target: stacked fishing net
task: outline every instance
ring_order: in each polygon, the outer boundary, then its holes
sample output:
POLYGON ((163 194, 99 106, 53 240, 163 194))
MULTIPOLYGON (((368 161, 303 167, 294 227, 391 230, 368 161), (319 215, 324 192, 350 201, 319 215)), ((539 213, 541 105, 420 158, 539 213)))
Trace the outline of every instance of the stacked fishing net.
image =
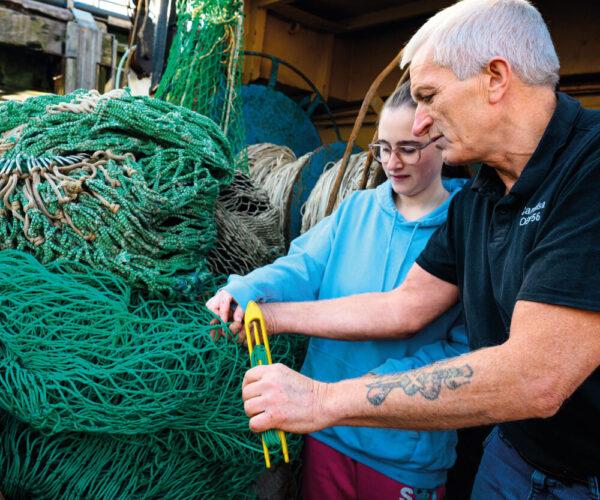
POLYGON ((240 93, 242 60, 243 24, 242 0, 177 0, 176 7, 178 23, 177 32, 171 47, 165 71, 155 97, 177 104, 198 112, 213 119, 229 139, 235 152, 239 152, 245 144, 245 127, 242 114, 242 102, 240 93))
POLYGON ((46 96, 29 99, 23 103, 10 102, 0 107, 0 148, 5 151, 0 159, 0 196, 3 200, 0 229, 0 249, 13 248, 30 252, 43 263, 61 259, 80 261, 98 269, 108 270, 122 277, 129 285, 146 290, 153 296, 172 297, 177 289, 191 291, 205 288, 213 279, 204 259, 216 237, 213 219, 214 204, 220 188, 232 180, 234 168, 230 147, 221 132, 211 120, 182 108, 154 99, 133 96, 119 90, 103 98, 96 92, 79 92, 66 97, 46 96))
MULTIPOLYGON (((80 92, 65 97, 46 96, 0 106, 0 168, 4 211, 0 216, 0 488, 14 498, 240 498, 253 496, 252 481, 264 468, 259 440, 249 430, 240 399, 240 384, 248 362, 245 347, 227 341, 213 342, 209 324, 212 316, 199 301, 188 301, 189 297, 215 293, 214 276, 207 261, 217 235, 213 218, 217 198, 237 176, 228 142, 212 121, 181 107, 121 92, 105 96, 80 92)), ((287 336, 272 339, 273 357, 298 368, 303 341, 287 336)), ((291 455, 297 454, 299 438, 290 438, 291 455)))

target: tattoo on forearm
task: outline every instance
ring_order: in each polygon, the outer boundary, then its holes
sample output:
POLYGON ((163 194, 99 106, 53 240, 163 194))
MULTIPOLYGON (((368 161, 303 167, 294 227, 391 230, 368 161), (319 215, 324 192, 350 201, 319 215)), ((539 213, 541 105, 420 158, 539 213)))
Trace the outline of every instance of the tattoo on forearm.
POLYGON ((415 371, 377 377, 376 381, 365 385, 368 389, 367 398, 371 404, 378 406, 382 404, 393 389, 400 388, 409 396, 419 393, 427 399, 434 400, 438 398, 443 384, 449 390, 454 390, 461 386, 469 383, 474 371, 467 363, 460 367, 452 366, 436 365, 428 370, 422 369, 415 371))

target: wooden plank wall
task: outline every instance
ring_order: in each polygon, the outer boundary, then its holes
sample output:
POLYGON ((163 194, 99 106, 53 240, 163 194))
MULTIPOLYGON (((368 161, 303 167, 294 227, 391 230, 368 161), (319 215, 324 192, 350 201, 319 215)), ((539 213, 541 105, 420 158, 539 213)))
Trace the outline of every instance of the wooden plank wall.
MULTIPOLYGON (((348 137, 359 106, 372 81, 428 17, 427 7, 437 9, 453 2, 450 0, 437 0, 414 2, 393 8, 388 12, 372 13, 341 23, 328 22, 300 12, 292 0, 248 0, 246 4, 245 35, 245 49, 274 55, 292 64, 305 74, 327 98, 336 115, 344 139, 348 137), (402 20, 403 12, 413 16, 402 20)), ((564 80, 563 89, 582 101, 586 106, 600 109, 600 30, 597 23, 600 18, 600 2, 585 0, 572 0, 566 5, 562 0, 546 0, 536 3, 549 27, 561 62, 561 76, 564 80)), ((243 76, 244 83, 270 76, 270 62, 247 56, 243 76)), ((324 142, 333 142, 334 135, 325 116, 317 114, 313 118, 324 142)), ((282 68, 279 72, 278 82, 308 91, 307 86, 289 70, 282 68)), ((375 126, 376 112, 367 117, 365 130, 359 136, 358 145, 364 148, 370 140, 375 126)), ((385 97, 392 92, 401 74, 399 69, 381 84, 380 95, 385 97)))

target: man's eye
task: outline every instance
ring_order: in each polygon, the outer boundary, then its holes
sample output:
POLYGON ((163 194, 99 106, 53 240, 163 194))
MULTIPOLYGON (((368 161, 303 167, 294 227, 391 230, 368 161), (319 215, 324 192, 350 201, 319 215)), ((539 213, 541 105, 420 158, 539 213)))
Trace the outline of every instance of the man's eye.
POLYGON ((422 102, 426 103, 430 103, 431 102, 433 98, 433 94, 429 95, 427 95, 421 96, 421 98, 422 102))

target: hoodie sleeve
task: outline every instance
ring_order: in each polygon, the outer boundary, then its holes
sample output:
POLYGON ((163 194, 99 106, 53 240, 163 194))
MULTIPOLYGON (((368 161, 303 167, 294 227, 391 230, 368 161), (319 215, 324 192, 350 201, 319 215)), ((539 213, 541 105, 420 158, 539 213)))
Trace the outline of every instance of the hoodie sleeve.
POLYGON ((399 360, 395 359, 389 359, 371 372, 380 375, 394 373, 403 372, 419 368, 447 358, 456 357, 461 355, 469 351, 468 339, 465 329, 464 316, 461 311, 448 332, 445 339, 423 346, 419 349, 411 356, 399 360))
POLYGON ((236 301, 244 310, 250 300, 261 302, 280 302, 313 300, 317 298, 325 268, 329 259, 337 225, 337 211, 330 216, 325 218, 304 234, 292 241, 288 255, 279 258, 271 264, 257 269, 244 276, 230 275, 227 285, 223 289, 230 293, 236 301))

